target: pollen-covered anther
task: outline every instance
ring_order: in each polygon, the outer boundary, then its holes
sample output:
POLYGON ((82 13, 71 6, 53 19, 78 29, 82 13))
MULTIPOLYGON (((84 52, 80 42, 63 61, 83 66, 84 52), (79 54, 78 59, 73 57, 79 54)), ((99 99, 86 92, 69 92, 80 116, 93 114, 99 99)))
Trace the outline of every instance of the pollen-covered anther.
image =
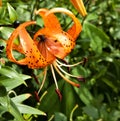
POLYGON ((85 78, 80 76, 81 77, 77 77, 78 82, 79 81, 81 81, 85 82, 86 81, 85 78))
POLYGON ((40 100, 40 98, 37 91, 34 92, 35 96, 35 97, 38 103, 40 100))
POLYGON ((60 100, 61 102, 62 98, 62 95, 59 89, 55 89, 56 93, 57 93, 60 100))
POLYGON ((85 65, 88 60, 89 59, 85 57, 83 60, 83 66, 85 66, 85 65))

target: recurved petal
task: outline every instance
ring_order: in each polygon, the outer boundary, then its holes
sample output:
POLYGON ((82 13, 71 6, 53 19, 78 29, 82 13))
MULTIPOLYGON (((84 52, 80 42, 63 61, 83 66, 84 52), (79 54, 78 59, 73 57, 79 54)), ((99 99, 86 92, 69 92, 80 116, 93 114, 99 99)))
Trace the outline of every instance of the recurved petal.
MULTIPOLYGON (((19 33, 20 30, 25 27, 32 24, 35 24, 35 21, 29 21, 25 23, 20 25, 19 27, 15 29, 7 41, 6 52, 8 58, 13 62, 18 63, 16 64, 26 65, 27 63, 26 58, 20 60, 16 60, 14 57, 12 50, 14 50, 16 48, 14 42, 14 40, 18 37, 19 33)), ((22 49, 21 51, 24 53, 22 49)))
POLYGON ((48 10, 43 8, 38 10, 37 9, 36 14, 39 14, 43 19, 45 27, 50 29, 51 31, 58 32, 62 30, 61 27, 61 26, 58 19, 57 18, 53 13, 49 14, 46 16, 46 14, 50 11, 48 10))
POLYGON ((42 55, 34 42, 30 36, 25 29, 21 29, 23 30, 19 32, 20 40, 22 46, 24 51, 25 51, 25 55, 27 60, 27 64, 29 68, 40 68, 44 67, 48 65, 48 63, 44 57, 42 55))
POLYGON ((46 16, 50 15, 50 14, 59 12, 69 15, 72 19, 74 23, 72 27, 67 31, 69 35, 73 38, 73 41, 75 41, 82 29, 81 23, 79 21, 72 12, 64 8, 54 8, 50 10, 46 13, 46 16))
MULTIPOLYGON (((25 27, 32 24, 34 24, 37 22, 31 21, 30 22, 26 22, 22 24, 17 28, 15 29, 7 42, 7 46, 6 49, 8 58, 12 61, 18 64, 24 65, 28 65, 29 68, 39 68, 44 67, 48 65, 48 63, 44 57, 42 56, 37 47, 35 43, 30 36, 26 30, 25 27), (16 60, 14 57, 12 50, 14 50, 15 49, 19 51, 20 52, 22 52, 18 50, 20 49, 16 49, 15 45, 14 46, 14 41, 18 36, 20 40, 20 48, 22 48, 22 51, 24 55, 25 53, 25 58, 24 58, 20 60, 16 60)), ((19 45, 18 46, 19 48, 19 45)))

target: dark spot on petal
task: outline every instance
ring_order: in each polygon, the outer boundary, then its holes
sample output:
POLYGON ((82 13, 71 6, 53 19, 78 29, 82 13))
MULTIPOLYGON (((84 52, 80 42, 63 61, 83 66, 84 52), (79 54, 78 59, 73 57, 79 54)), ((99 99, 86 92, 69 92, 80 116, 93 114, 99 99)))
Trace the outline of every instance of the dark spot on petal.
POLYGON ((54 40, 54 42, 57 42, 57 40, 54 40))
POLYGON ((38 60, 35 62, 38 63, 40 61, 38 60))

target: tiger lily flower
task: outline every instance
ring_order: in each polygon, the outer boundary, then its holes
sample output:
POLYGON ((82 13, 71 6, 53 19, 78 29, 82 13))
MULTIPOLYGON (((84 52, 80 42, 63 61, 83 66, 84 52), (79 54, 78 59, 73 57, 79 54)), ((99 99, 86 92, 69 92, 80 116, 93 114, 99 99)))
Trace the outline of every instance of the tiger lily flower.
POLYGON ((70 0, 73 5, 78 11, 82 16, 86 16, 87 14, 83 1, 84 0, 70 0))
POLYGON ((64 67, 72 67, 81 63, 83 62, 79 62, 76 64, 71 65, 60 62, 58 59, 62 60, 63 59, 71 52, 75 45, 75 42, 80 33, 82 29, 82 27, 79 21, 74 15, 72 12, 66 9, 62 8, 54 8, 50 10, 44 9, 40 9, 35 13, 41 16, 44 22, 44 28, 39 29, 34 35, 32 39, 26 30, 25 27, 37 23, 34 21, 29 21, 22 24, 15 29, 11 35, 7 42, 6 50, 7 56, 12 62, 22 65, 26 65, 30 68, 33 69, 38 68, 45 68, 44 71, 44 77, 40 88, 38 92, 39 93, 43 86, 46 78, 47 72, 47 67, 50 66, 52 72, 56 87, 56 91, 60 97, 60 92, 58 86, 57 81, 54 70, 56 70, 63 79, 69 83, 74 86, 79 87, 80 85, 68 79, 63 74, 83 80, 83 76, 79 76, 71 75, 61 68, 64 67), (67 30, 68 31, 63 31, 58 19, 57 18, 54 13, 56 13, 57 12, 61 12, 66 14, 71 17, 74 23, 73 23, 72 27, 67 30), (13 50, 15 50, 22 54, 26 57, 20 60, 15 59, 14 55, 13 54, 13 50), (17 39, 19 40, 19 44, 16 44, 15 41, 17 39))

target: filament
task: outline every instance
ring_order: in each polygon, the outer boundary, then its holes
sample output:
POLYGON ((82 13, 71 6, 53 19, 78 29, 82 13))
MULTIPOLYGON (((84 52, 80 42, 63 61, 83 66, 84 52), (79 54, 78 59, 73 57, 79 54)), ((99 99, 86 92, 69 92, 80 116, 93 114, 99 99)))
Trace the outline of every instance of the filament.
POLYGON ((54 80, 56 88, 56 89, 60 89, 58 87, 57 81, 54 70, 52 64, 50 65, 52 73, 54 80))
POLYGON ((58 66, 59 70, 62 70, 60 71, 67 75, 71 77, 80 78, 80 75, 79 77, 68 73, 60 67, 61 66, 57 64, 57 68, 58 66))
POLYGON ((55 61, 60 64, 62 66, 67 67, 71 67, 76 66, 83 63, 83 61, 77 62, 79 63, 71 64, 65 64, 61 62, 58 60, 55 61))
POLYGON ((47 71, 47 67, 45 67, 44 73, 44 77, 42 81, 42 83, 38 91, 38 95, 39 94, 41 90, 44 85, 46 79, 47 71))
POLYGON ((76 82, 73 82, 65 77, 60 71, 56 65, 56 62, 53 63, 54 67, 61 77, 67 82, 74 86, 79 87, 81 85, 74 83, 76 82))

